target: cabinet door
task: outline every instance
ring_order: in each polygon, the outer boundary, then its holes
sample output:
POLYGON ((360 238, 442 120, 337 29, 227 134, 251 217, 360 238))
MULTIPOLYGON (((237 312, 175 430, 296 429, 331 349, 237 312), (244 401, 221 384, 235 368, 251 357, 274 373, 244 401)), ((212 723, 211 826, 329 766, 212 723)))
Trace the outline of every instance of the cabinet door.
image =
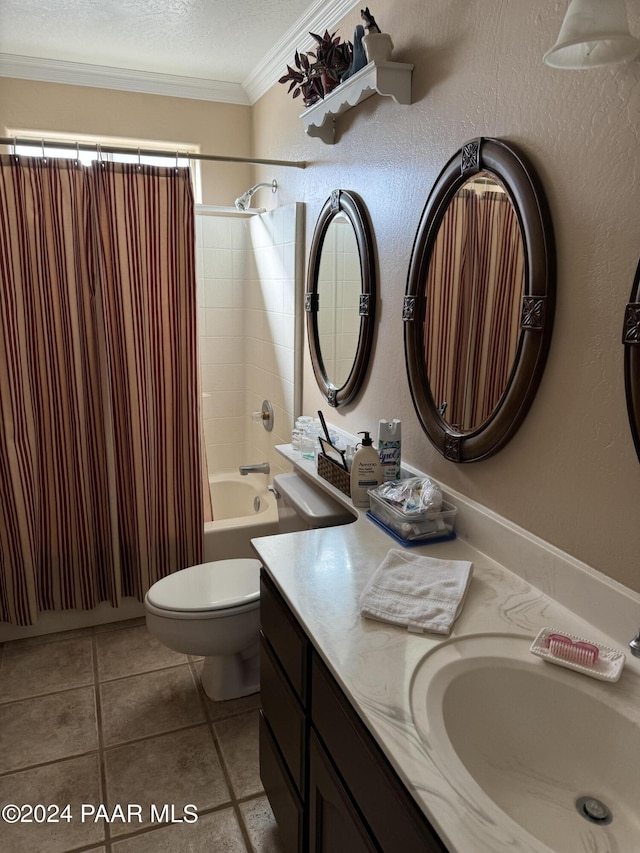
POLYGON ((379 849, 372 841, 329 759, 315 735, 311 731, 310 742, 309 831, 309 853, 378 853, 379 849))
POLYGON ((306 729, 306 718, 286 680, 266 641, 261 638, 260 653, 262 710, 277 743, 285 763, 299 792, 302 796, 304 788, 304 764, 306 729))
POLYGON ((304 811, 303 806, 286 770, 279 751, 261 712, 260 717, 260 737, 259 742, 260 776, 278 826, 282 848, 287 853, 300 853, 305 849, 304 840, 304 811))
POLYGON ((307 704, 308 675, 310 646, 306 636, 263 568, 261 575, 260 598, 261 625, 262 631, 272 648, 281 667, 303 707, 307 704))
POLYGON ((337 767, 343 781, 376 843, 386 853, 445 853, 446 849, 397 776, 327 668, 318 657, 314 654, 312 672, 312 723, 324 747, 337 767))

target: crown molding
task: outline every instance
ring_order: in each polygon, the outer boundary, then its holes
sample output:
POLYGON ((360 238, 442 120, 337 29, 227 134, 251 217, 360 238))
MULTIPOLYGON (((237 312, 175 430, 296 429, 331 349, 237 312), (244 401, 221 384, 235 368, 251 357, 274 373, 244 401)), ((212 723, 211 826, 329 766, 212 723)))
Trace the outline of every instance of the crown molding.
POLYGON ((0 53, 0 77, 4 77, 91 87, 244 105, 253 105, 275 84, 291 62, 296 50, 305 51, 311 49, 314 43, 309 33, 330 30, 358 4, 359 0, 318 0, 284 35, 258 64, 242 84, 104 66, 42 58, 0 53))
MULTIPOLYGON (((308 32, 322 33, 326 29, 331 29, 361 1, 359 0, 319 0, 282 37, 259 63, 243 82, 243 87, 246 92, 251 105, 261 98, 278 80, 286 70, 286 66, 292 62, 296 50, 303 51, 311 49, 315 43, 308 32)), ((341 34, 344 41, 345 36, 341 34)))
POLYGON ((141 71, 57 60, 0 53, 0 76, 37 81, 59 83, 149 94, 248 105, 249 100, 242 85, 235 83, 141 71))

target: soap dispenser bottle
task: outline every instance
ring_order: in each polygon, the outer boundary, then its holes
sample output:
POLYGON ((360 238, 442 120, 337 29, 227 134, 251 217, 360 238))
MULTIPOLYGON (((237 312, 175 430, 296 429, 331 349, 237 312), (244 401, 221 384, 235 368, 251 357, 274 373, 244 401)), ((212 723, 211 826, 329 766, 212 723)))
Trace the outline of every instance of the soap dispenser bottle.
POLYGON ((351 497, 353 505, 357 507, 368 507, 370 503, 369 499, 368 490, 377 487, 381 481, 381 470, 380 459, 377 451, 374 447, 369 432, 358 433, 364 436, 360 448, 355 452, 351 468, 351 497))

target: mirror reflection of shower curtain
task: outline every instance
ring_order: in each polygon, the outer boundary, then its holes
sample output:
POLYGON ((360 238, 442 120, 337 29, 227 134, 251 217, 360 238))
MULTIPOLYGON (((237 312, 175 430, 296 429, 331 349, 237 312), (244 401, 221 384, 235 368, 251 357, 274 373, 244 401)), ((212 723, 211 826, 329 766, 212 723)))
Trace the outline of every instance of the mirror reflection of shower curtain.
POLYGON ((425 322, 425 363, 432 396, 438 409, 446 402, 445 420, 457 431, 466 432, 477 428, 490 417, 505 390, 512 368, 520 336, 520 314, 523 289, 525 254, 517 216, 509 199, 504 193, 487 192, 480 195, 472 190, 460 190, 450 203, 441 223, 431 256, 426 286, 427 300, 425 322))
POLYGON ((122 595, 141 598, 152 582, 172 571, 200 561, 202 546, 202 505, 197 394, 197 352, 192 192, 188 171, 97 162, 88 170, 72 161, 6 156, 0 157, 0 619, 20 625, 33 624, 39 610, 89 609, 106 600, 116 607, 122 595))

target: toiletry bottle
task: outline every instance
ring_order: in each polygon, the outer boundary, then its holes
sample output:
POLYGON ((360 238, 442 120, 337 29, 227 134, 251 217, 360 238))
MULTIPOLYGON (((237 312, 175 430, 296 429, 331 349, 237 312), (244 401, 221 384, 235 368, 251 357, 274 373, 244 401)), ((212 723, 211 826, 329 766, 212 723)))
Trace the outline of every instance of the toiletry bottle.
POLYGON ((373 445, 369 432, 358 433, 364 436, 360 447, 354 455, 351 470, 351 498, 355 507, 368 507, 370 503, 369 499, 368 490, 374 488, 381 483, 381 469, 379 455, 373 445))
POLYGON ((352 469, 353 460, 355 453, 355 447, 351 444, 347 444, 345 450, 345 461, 347 466, 347 470, 350 472, 352 469))
POLYGON ((390 421, 382 419, 379 422, 378 451, 382 468, 382 482, 394 481, 400 479, 401 471, 401 421, 397 419, 390 421))

